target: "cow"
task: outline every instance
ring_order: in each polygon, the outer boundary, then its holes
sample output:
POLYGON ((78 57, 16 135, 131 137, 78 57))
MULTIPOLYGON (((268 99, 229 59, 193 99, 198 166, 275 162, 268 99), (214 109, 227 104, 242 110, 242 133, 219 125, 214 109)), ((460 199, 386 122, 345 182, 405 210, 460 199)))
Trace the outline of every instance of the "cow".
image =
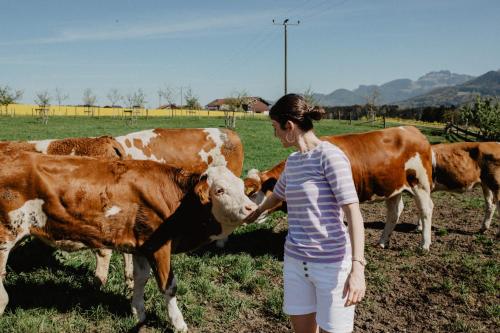
MULTIPOLYGON (((50 244, 67 245, 73 248, 79 245, 95 249, 108 248, 133 254, 134 270, 134 289, 132 299, 132 310, 141 323, 145 320, 144 289, 152 267, 159 288, 166 298, 169 320, 177 331, 186 332, 187 326, 178 307, 175 294, 176 282, 171 267, 171 254, 188 251, 230 234, 257 207, 244 193, 243 181, 237 177, 225 166, 211 166, 203 173, 193 173, 154 161, 110 160, 87 157, 46 155, 20 151, 0 154, 0 164, 5 172, 0 173, 0 276, 5 277, 7 259, 10 250, 25 237, 32 235, 50 244)), ((0 315, 4 310, 8 302, 8 296, 0 279, 0 315)))
MULTIPOLYGON (((209 166, 220 165, 225 166, 239 178, 242 172, 244 157, 243 146, 237 133, 229 129, 207 128, 183 128, 177 129, 157 128, 134 132, 121 136, 115 137, 116 141, 120 143, 126 158, 138 160, 151 160, 168 164, 194 172, 203 173, 209 166)), ((129 287, 133 285, 132 268, 130 261, 125 254, 125 278, 129 287)), ((108 271, 112 251, 108 251, 108 258, 99 258, 101 274, 108 271)), ((217 246, 222 247, 225 239, 216 240, 217 246)))
MULTIPOLYGON (((108 158, 123 159, 126 154, 119 142, 109 136, 101 136, 90 138, 78 138, 50 139, 34 141, 0 141, 0 152, 8 153, 20 151, 38 152, 42 154, 61 155, 84 156, 90 156, 108 158)), ((96 256, 96 261, 95 282, 103 286, 107 280, 109 267, 112 251, 105 249, 98 249, 94 251, 96 256)), ((132 264, 132 258, 128 255, 124 255, 125 279, 129 289, 133 289, 132 264)), ((78 245, 75 249, 67 245, 62 246, 69 251, 73 251, 83 249, 78 245)))
POLYGON ((45 154, 62 155, 95 156, 110 158, 123 158, 125 153, 120 144, 113 138, 109 136, 99 136, 101 137, 89 138, 77 138, 55 139, 51 139, 35 141, 0 141, 0 151, 26 151, 37 152, 45 154))
MULTIPOLYGON (((193 129, 170 129, 158 128, 135 132, 113 138, 109 137, 91 138, 77 138, 23 142, 0 143, 0 150, 8 148, 18 150, 36 151, 40 153, 62 155, 79 155, 113 157, 141 160, 151 160, 165 163, 194 172, 202 173, 211 165, 224 165, 238 177, 241 176, 244 156, 242 143, 238 135, 233 131, 226 129, 211 128, 193 129)), ((104 286, 107 280, 112 251, 107 249, 97 249, 96 254, 96 282, 104 286)), ((128 289, 133 289, 133 276, 132 257, 125 253, 123 257, 124 263, 125 281, 128 289)), ((76 250, 80 248, 71 249, 66 246, 66 250, 76 250)), ((215 242, 220 246, 222 239, 215 242)))
MULTIPOLYGON (((497 206, 500 212, 500 142, 460 142, 458 143, 437 144, 432 146, 432 150, 434 158, 433 169, 433 178, 434 186, 433 191, 445 191, 464 192, 471 189, 477 184, 481 184, 485 202, 485 215, 481 227, 481 232, 485 232, 489 228, 497 206)), ((500 227, 497 233, 500 234, 500 227)))
MULTIPOLYGON (((431 145, 423 134, 416 128, 412 126, 397 127, 363 133, 320 137, 321 140, 327 141, 339 147, 347 156, 351 165, 353 178, 360 202, 379 200, 385 200, 387 209, 386 222, 383 233, 378 243, 383 248, 388 246, 389 238, 399 218, 403 208, 402 192, 406 191, 413 194, 423 222, 423 227, 421 247, 427 251, 431 243, 431 224, 433 205, 430 195, 432 183, 432 160, 431 145)), ((267 171, 250 170, 245 180, 246 193, 254 202, 259 203, 271 192, 285 165, 285 160, 267 171)))

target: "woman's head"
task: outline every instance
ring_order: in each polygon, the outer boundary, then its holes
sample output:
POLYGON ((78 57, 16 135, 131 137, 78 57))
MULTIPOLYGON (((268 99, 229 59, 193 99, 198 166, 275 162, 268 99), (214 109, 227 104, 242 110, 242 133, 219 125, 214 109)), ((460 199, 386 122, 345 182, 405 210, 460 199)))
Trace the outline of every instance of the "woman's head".
POLYGON ((282 97, 274 104, 270 110, 269 115, 271 119, 279 123, 282 129, 285 129, 287 121, 291 121, 296 124, 302 131, 307 132, 313 128, 312 120, 320 120, 325 112, 322 108, 310 106, 303 97, 297 94, 287 94, 282 97))

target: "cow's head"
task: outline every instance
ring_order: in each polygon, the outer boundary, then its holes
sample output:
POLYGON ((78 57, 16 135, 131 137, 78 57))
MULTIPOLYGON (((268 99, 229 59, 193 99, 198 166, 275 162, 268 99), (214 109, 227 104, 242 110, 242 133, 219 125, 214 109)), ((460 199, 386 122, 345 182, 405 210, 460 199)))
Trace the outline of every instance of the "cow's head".
POLYGON ((195 187, 195 191, 198 195, 203 203, 211 202, 212 206, 212 213, 217 221, 223 226, 230 226, 235 227, 242 224, 246 217, 257 208, 257 205, 250 200, 244 193, 244 185, 242 180, 234 175, 226 166, 215 166, 208 168, 205 174, 195 187))
POLYGON ((260 173, 257 169, 252 169, 248 171, 247 176, 244 180, 245 193, 252 201, 258 205, 264 201, 265 197, 265 193, 261 191, 262 187, 262 183, 260 173))
MULTIPOLYGON (((270 177, 264 173, 260 172, 256 169, 249 170, 245 179, 244 180, 245 189, 245 193, 255 204, 259 205, 265 200, 267 196, 271 195, 277 180, 275 177, 270 177)), ((266 221, 269 214, 277 210, 285 210, 284 205, 280 203, 276 206, 262 213, 259 218, 254 222, 258 223, 262 223, 266 221)))

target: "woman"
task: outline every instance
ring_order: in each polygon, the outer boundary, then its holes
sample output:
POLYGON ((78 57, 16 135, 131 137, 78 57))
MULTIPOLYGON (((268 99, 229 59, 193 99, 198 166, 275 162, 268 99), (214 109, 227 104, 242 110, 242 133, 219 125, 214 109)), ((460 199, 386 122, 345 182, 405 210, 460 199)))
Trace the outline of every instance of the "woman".
POLYGON ((310 107, 300 95, 288 94, 278 100, 269 113, 275 133, 284 147, 295 147, 298 151, 289 155, 285 168, 272 193, 249 218, 248 222, 254 221, 262 212, 275 206, 281 201, 286 200, 288 209, 288 231, 284 253, 284 312, 290 316, 293 328, 296 333, 308 333, 317 332, 319 326, 321 332, 349 332, 353 331, 354 313, 354 305, 362 300, 365 294, 364 261, 364 227, 349 161, 343 152, 337 147, 328 142, 322 141, 314 134, 312 120, 321 120, 324 110, 310 107), (347 220, 348 228, 343 224, 344 213, 347 220))

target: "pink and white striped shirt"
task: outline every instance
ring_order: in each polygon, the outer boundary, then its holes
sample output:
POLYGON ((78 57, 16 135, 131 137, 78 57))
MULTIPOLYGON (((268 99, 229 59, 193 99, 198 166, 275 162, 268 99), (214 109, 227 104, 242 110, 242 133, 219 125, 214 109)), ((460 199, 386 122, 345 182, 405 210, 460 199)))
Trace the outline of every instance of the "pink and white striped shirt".
POLYGON ((351 257, 351 246, 348 232, 343 222, 343 213, 341 206, 352 203, 357 203, 358 199, 352 176, 350 163, 345 154, 336 146, 323 140, 317 147, 305 153, 295 152, 288 157, 285 167, 272 193, 282 200, 286 200, 288 209, 288 233, 285 245, 285 255, 307 262, 331 263, 343 261, 351 257))

